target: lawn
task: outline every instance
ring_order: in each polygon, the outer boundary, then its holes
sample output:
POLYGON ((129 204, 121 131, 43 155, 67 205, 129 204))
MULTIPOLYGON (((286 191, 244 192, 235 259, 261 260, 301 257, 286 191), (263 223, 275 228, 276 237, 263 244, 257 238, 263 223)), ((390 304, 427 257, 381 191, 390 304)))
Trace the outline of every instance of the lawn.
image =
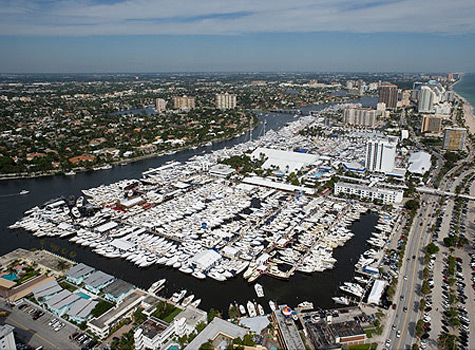
POLYGON ((107 311, 114 306, 113 304, 103 300, 101 300, 95 307, 91 312, 91 315, 94 317, 98 317, 105 313, 107 311))
POLYGON ((59 281, 59 285, 63 288, 71 292, 73 292, 77 290, 77 287, 76 287, 65 281, 61 281, 60 283, 59 281))
POLYGON ((170 304, 164 302, 160 302, 157 306, 156 311, 152 315, 170 324, 173 320, 182 310, 170 304))

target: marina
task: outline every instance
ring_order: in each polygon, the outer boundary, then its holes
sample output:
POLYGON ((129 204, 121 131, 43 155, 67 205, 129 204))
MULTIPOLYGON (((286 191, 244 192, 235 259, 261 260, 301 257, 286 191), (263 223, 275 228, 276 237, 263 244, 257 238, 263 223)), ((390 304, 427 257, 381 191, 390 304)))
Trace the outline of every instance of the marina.
MULTIPOLYGON (((293 271, 285 269, 285 266, 292 262, 292 259, 296 258, 297 253, 304 257, 311 257, 311 250, 307 249, 307 253, 305 253, 305 247, 312 248, 312 244, 313 243, 311 237, 307 237, 300 235, 298 230, 299 226, 306 223, 304 219, 313 219, 310 217, 301 217, 300 222, 292 223, 288 219, 289 215, 294 215, 292 214, 298 213, 299 207, 301 211, 306 206, 313 206, 315 207, 322 204, 317 202, 313 203, 310 199, 302 195, 298 200, 293 196, 284 193, 262 188, 258 188, 255 194, 257 198, 266 194, 270 195, 265 196, 266 202, 262 203, 265 204, 264 208, 258 208, 248 202, 252 202, 252 194, 247 193, 244 188, 234 188, 235 186, 231 186, 231 188, 227 188, 225 183, 224 185, 220 180, 214 182, 208 186, 212 186, 206 191, 203 189, 207 186, 200 185, 194 186, 197 188, 192 190, 187 190, 181 189, 182 192, 179 197, 183 197, 184 205, 186 204, 185 197, 194 191, 201 191, 207 195, 211 195, 220 191, 224 188, 232 192, 237 196, 233 196, 233 198, 238 198, 239 200, 232 204, 235 209, 237 214, 242 214, 245 218, 247 215, 246 221, 253 225, 252 235, 256 236, 244 235, 243 233, 242 237, 243 241, 235 241, 231 240, 226 242, 235 248, 237 247, 244 252, 249 254, 249 257, 252 257, 252 252, 262 254, 267 252, 263 251, 269 246, 269 242, 264 239, 263 241, 255 238, 263 238, 265 230, 262 232, 256 232, 256 224, 260 222, 262 223, 262 219, 266 217, 265 213, 261 210, 266 209, 269 214, 272 213, 272 204, 283 203, 278 200, 285 202, 291 196, 292 200, 287 202, 287 206, 283 207, 284 210, 279 211, 278 216, 267 226, 271 225, 271 224, 278 228, 277 224, 282 225, 281 234, 278 238, 283 238, 288 240, 287 244, 291 244, 287 246, 281 245, 278 249, 276 244, 278 241, 277 236, 276 236, 272 245, 274 245, 274 250, 269 250, 270 253, 277 252, 271 256, 269 253, 268 267, 268 274, 266 273, 263 274, 257 269, 254 270, 259 271, 259 274, 254 274, 254 278, 259 278, 260 283, 266 288, 265 299, 270 300, 271 298, 276 296, 276 285, 278 289, 279 288, 289 289, 288 292, 280 293, 284 299, 285 298, 290 297, 291 300, 286 302, 291 303, 294 299, 291 297, 292 293, 290 286, 287 286, 285 280, 272 278, 269 276, 278 277, 283 277, 279 274, 288 274, 287 278, 292 278, 292 282, 297 281, 303 290, 304 290, 314 283, 310 283, 308 287, 306 287, 308 279, 318 280, 321 274, 325 274, 328 279, 328 274, 333 275, 339 275, 332 278, 340 279, 340 276, 344 278, 347 276, 341 275, 341 266, 345 265, 346 256, 342 260, 342 257, 338 258, 339 252, 343 250, 348 249, 354 250, 356 245, 358 247, 360 242, 354 240, 350 240, 346 246, 340 247, 334 251, 334 259, 338 261, 334 269, 330 270, 323 268, 324 272, 313 274, 297 271, 295 270, 293 271), (301 252, 296 249, 290 249, 293 244, 297 245, 301 248, 304 248, 304 252, 301 252), (248 213, 240 213, 238 212, 245 209, 249 209, 248 213), (243 242, 245 243, 245 247, 240 246, 235 244, 243 242), (247 204, 247 207, 243 209, 239 209, 244 205, 242 204, 247 204), (294 275, 291 277, 289 276, 292 272, 294 275), (285 197, 283 198, 279 198, 279 195, 285 197), (261 217, 262 213, 265 215, 261 217), (282 226, 286 224, 288 226, 282 226), (259 244, 260 242, 265 244, 259 244), (258 246, 262 245, 262 248, 258 246), (293 250, 296 253, 292 253, 293 250), (302 283, 299 283, 299 279, 302 283), (289 293, 291 295, 285 295, 289 293), (290 226, 289 224, 294 224, 290 226), (307 245, 304 244, 307 243, 307 245), (279 269, 282 268, 282 270, 279 269)), ((211 287, 205 290, 214 289, 215 284, 219 284, 219 287, 216 286, 220 291, 227 290, 229 291, 236 290, 235 287, 238 286, 237 290, 245 290, 248 292, 241 293, 243 298, 241 302, 246 303, 245 299, 250 300, 255 299, 256 295, 252 287, 248 287, 247 282, 243 281, 242 277, 249 268, 251 260, 245 259, 240 260, 244 263, 240 266, 233 266, 225 265, 236 260, 232 260, 225 256, 231 252, 227 249, 225 255, 223 250, 222 267, 224 270, 223 272, 218 266, 213 270, 208 271, 209 275, 208 274, 204 275, 202 272, 193 270, 190 275, 190 270, 185 266, 181 266, 184 260, 181 261, 177 258, 170 260, 166 261, 162 260, 161 265, 164 267, 160 267, 160 263, 157 264, 157 261, 161 258, 155 257, 156 261, 152 263, 154 257, 146 256, 148 257, 143 256, 141 259, 137 260, 133 263, 130 262, 131 259, 127 261, 122 261, 132 254, 126 256, 127 252, 122 253, 120 258, 114 250, 108 250, 103 248, 101 251, 104 255, 102 257, 99 255, 91 253, 91 248, 98 249, 98 246, 94 247, 88 246, 88 243, 94 245, 98 242, 92 242, 91 240, 97 239, 97 232, 92 232, 94 235, 86 234, 87 228, 88 230, 87 224, 83 229, 79 235, 82 235, 78 239, 82 239, 82 242, 80 242, 80 246, 77 247, 77 242, 70 242, 65 239, 71 239, 78 236, 77 232, 72 234, 70 228, 66 222, 62 222, 61 227, 58 227, 58 231, 54 231, 60 234, 54 237, 46 235, 39 238, 46 244, 52 244, 48 242, 54 242, 60 246, 64 247, 68 246, 68 250, 74 251, 73 250, 77 251, 77 259, 87 259, 86 262, 94 261, 98 261, 101 267, 107 270, 107 266, 111 266, 110 267, 113 272, 117 271, 118 266, 123 266, 120 270, 119 275, 122 274, 125 276, 123 278, 139 285, 139 286, 145 282, 138 283, 133 281, 138 279, 132 276, 135 270, 140 271, 141 276, 151 275, 155 276, 150 278, 148 276, 147 279, 151 281, 147 284, 150 285, 154 281, 158 279, 157 277, 166 277, 171 283, 167 286, 163 292, 165 294, 173 292, 179 289, 180 286, 187 288, 189 284, 193 285, 188 289, 194 291, 197 296, 197 298, 201 298, 203 307, 207 308, 207 305, 211 305, 212 295, 203 295, 199 293, 199 290, 203 290, 204 285, 200 284, 204 282, 211 287), (241 274, 239 278, 230 277, 226 277, 226 272, 232 273, 232 268, 236 273, 239 269, 243 269, 243 265, 249 262, 249 265, 246 266, 244 270, 240 272, 241 274), (226 283, 220 284, 225 281, 220 281, 224 276, 226 280, 226 283), (124 275, 129 275, 131 276, 129 278, 124 275), (62 234, 64 238, 59 238, 62 234), (171 275, 176 277, 169 278, 171 275), (137 265, 134 263, 140 261, 137 265), (105 257, 106 253, 109 257, 105 257), (125 272, 125 270, 131 270, 129 271, 125 272), (124 255, 124 258, 121 256, 124 255), (139 266, 142 265, 142 267, 139 266), (172 267, 175 266, 175 268, 172 267)), ((144 235, 144 239, 147 238, 147 235, 150 235, 149 230, 153 228, 145 227, 145 233, 144 231, 140 232, 144 227, 136 227, 137 222, 131 222, 131 220, 135 220, 138 214, 140 215, 140 213, 136 213, 134 212, 133 218, 131 214, 128 218, 126 213, 121 219, 116 222, 117 226, 115 227, 101 226, 107 222, 97 225, 100 220, 106 218, 95 218, 99 220, 93 228, 97 228, 101 227, 101 230, 110 231, 115 230, 112 236, 106 238, 110 239, 112 238, 111 242, 115 240, 118 240, 114 249, 126 246, 118 244, 117 243, 122 243, 128 240, 123 238, 131 234, 139 237, 144 235), (127 228, 129 231, 131 226, 135 228, 129 232, 127 232, 127 228)), ((174 230, 167 230, 167 232, 162 232, 161 233, 159 229, 157 232, 154 232, 154 237, 155 241, 151 243, 159 243, 154 246, 158 246, 165 243, 167 245, 171 248, 173 246, 177 249, 180 244, 180 251, 185 252, 185 246, 182 245, 185 243, 194 243, 184 241, 183 238, 176 234, 169 234, 174 230), (164 239, 160 242, 159 241, 160 239, 164 239), (172 245, 169 245, 171 243, 172 245)), ((230 220, 230 218, 222 217, 224 218, 217 218, 215 214, 214 216, 210 216, 206 217, 210 220, 201 220, 197 221, 198 231, 205 231, 204 233, 208 234, 208 231, 214 231, 214 229, 220 229, 219 225, 227 225, 228 228, 232 228, 232 222, 225 222, 226 220, 230 220), (206 227, 204 230, 202 226, 203 222, 206 222, 206 227), (224 221, 221 223, 217 222, 218 219, 222 219, 224 221), (212 218, 215 218, 214 223, 212 218)), ((353 227, 359 223, 363 221, 365 225, 370 225, 374 221, 375 215, 373 214, 363 214, 360 220, 355 219, 355 223, 350 226, 351 222, 342 223, 343 226, 338 226, 342 229, 349 226, 348 230, 356 234, 360 234, 360 232, 355 231, 353 227)), ((327 299, 327 301, 323 303, 332 304, 331 298, 332 296, 330 292, 328 293, 326 298, 319 297, 313 293, 306 293, 311 295, 308 296, 310 297, 306 297, 305 300, 310 300, 314 301, 319 300, 319 301, 327 299)), ((97 205, 101 203, 94 201, 96 197, 100 200, 104 200, 106 199, 99 196, 87 196, 84 192, 82 197, 85 197, 88 204, 97 205)), ((203 248, 209 249, 214 247, 213 243, 217 243, 211 239, 216 238, 212 235, 203 240, 206 244, 203 248)), ((210 213, 209 215, 214 214, 219 210, 219 204, 210 208, 196 208, 196 210, 200 210, 200 212, 206 212, 208 209, 210 213)), ((346 205, 343 203, 334 203, 330 200, 324 200, 327 204, 326 210, 330 211, 333 209, 333 205, 346 205)), ((134 246, 144 246, 147 242, 137 239, 132 242, 128 242, 136 245, 134 246)), ((322 269, 322 266, 312 266, 307 264, 301 266, 301 270, 312 268, 317 268, 322 269)), ((57 209, 54 215, 58 215, 58 218, 65 215, 74 216, 71 214, 64 214, 64 208, 61 213, 57 209)), ((143 189, 147 189, 147 186, 155 186, 158 184, 148 183, 142 183, 143 189)), ((235 292, 230 292, 228 300, 235 300, 235 292)), ((17 237, 21 236, 25 238, 24 233, 18 230, 14 232, 17 236, 17 237)), ((189 252, 191 252, 195 249, 191 244, 187 244, 186 247, 189 252)), ((318 246, 313 246, 313 247, 318 250, 318 248, 323 255, 325 250, 318 246)), ((206 181, 206 176, 200 174, 201 178, 195 179, 197 180, 206 181)), ((160 212, 155 215, 159 215, 166 220, 167 218, 160 212)), ((332 292, 337 289, 338 282, 332 288, 332 292)), ((180 221, 180 220, 185 224, 190 224, 185 222, 184 218, 177 220, 180 221)), ((123 214, 124 212, 117 211, 113 209, 115 213, 123 214)), ((165 222, 164 225, 170 225, 171 221, 173 221, 172 217, 169 223, 165 222)), ((213 205, 216 199, 219 203, 219 198, 213 198, 213 205)), ((336 248, 339 245, 333 242, 334 247, 332 249, 336 248)), ((104 172, 114 171, 116 168, 109 170, 105 170, 104 172)), ((330 264, 332 260, 326 263, 329 264, 325 267, 331 267, 330 264)), ((217 248, 222 250, 228 246, 224 246, 219 248, 217 248)), ((125 167, 120 167, 120 169, 126 169, 131 166, 125 167)), ((223 299, 223 305, 227 304, 229 306, 229 302, 226 303, 223 299)), ((208 292, 208 290, 206 294, 214 294, 214 292, 208 292)), ((288 116, 289 120, 294 118, 292 116, 288 116)), ((216 293, 222 297, 223 293, 216 293)), ((306 224, 315 224, 310 221, 306 224)), ((259 257, 258 255, 254 255, 253 258, 259 257)), ((228 148, 224 152, 230 152, 228 148)), ((84 221, 88 221, 84 218, 80 219, 84 221)), ((297 304, 299 300, 295 300, 295 304, 297 304)), ((253 271, 251 269, 251 276, 253 275, 253 271)), ((285 115, 280 115, 280 117, 285 117, 285 115)), ((221 202, 226 199, 221 198, 221 202)), ((27 241, 31 241, 31 239, 25 239, 27 241)), ((220 204, 225 206, 224 202, 220 204)), ((240 221, 245 219, 241 217, 240 221)), ((315 225, 317 227, 318 222, 316 222, 315 225)), ((314 237, 318 237, 318 230, 316 236, 314 237)), ((159 200, 158 196, 155 200, 159 200)), ((57 204, 54 206, 62 206, 57 204)), ((222 309, 226 308, 222 305, 222 309)), ((335 231, 336 236, 338 231, 335 231)), ((300 289, 299 293, 303 292, 300 289)), ((77 208, 80 210, 81 206, 77 208)), ((325 244, 329 243, 331 242, 325 242, 325 244)), ((94 173, 100 173, 99 171, 94 173)), ((190 197, 188 200, 192 200, 190 197)), ((110 226, 115 224, 109 224, 110 226)), ((31 228, 35 228, 33 225, 31 228)), ((238 235, 239 238, 242 235, 238 235)), ((285 243, 282 240, 281 243, 285 243)), ((329 255, 328 258, 332 258, 329 255)), ((319 304, 323 304, 321 301, 319 304)), ((357 216, 359 217, 360 212, 357 216)), ((152 210, 155 206, 151 208, 152 210)), ((133 237, 130 236, 129 239, 133 237)), ((112 220, 107 221, 111 222, 112 220)), ((350 205, 347 206, 351 207, 350 205)), ((366 211, 367 209, 363 210, 366 211)), ((88 191, 85 192, 88 193, 88 191)))

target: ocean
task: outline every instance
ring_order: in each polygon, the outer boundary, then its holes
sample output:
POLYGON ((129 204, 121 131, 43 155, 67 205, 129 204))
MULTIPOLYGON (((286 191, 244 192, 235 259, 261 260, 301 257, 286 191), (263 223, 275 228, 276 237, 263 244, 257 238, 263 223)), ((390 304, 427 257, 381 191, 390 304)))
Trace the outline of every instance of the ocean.
POLYGON ((454 91, 461 96, 466 99, 468 103, 469 103, 475 111, 475 73, 469 73, 464 75, 462 79, 458 83, 454 85, 454 91))

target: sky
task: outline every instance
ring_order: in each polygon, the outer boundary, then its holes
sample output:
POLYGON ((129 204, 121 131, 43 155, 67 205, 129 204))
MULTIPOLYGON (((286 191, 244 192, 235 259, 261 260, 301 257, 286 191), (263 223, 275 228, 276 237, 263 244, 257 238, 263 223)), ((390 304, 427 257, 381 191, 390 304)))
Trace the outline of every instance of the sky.
POLYGON ((475 0, 213 0, 0 0, 0 73, 76 73, 107 72, 231 72, 238 71, 253 72, 286 71, 331 72, 343 71, 360 72, 443 72, 455 71, 475 72, 475 0))

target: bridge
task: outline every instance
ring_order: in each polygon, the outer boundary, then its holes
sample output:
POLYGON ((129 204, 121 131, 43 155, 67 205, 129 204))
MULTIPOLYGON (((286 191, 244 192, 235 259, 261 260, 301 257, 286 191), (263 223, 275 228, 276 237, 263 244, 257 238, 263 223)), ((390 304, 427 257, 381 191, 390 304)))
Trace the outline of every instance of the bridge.
POLYGON ((417 192, 435 195, 444 196, 454 197, 458 197, 469 200, 475 200, 475 196, 472 196, 464 194, 459 194, 451 192, 425 187, 417 187, 416 190, 417 192))

